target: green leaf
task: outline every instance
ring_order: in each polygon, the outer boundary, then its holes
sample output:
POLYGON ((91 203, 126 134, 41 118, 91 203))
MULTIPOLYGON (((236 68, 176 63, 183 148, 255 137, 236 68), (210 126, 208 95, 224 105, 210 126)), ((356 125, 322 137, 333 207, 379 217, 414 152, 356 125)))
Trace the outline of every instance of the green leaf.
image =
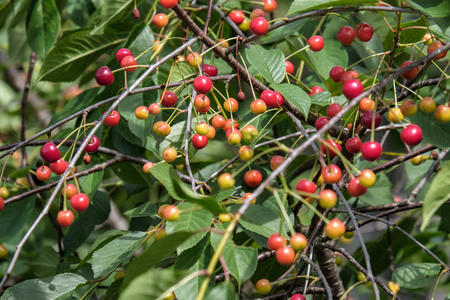
POLYGON ((311 100, 307 93, 303 91, 300 87, 290 84, 272 84, 271 87, 275 90, 281 93, 285 98, 285 99, 291 103, 303 113, 307 118, 311 104, 311 100))
POLYGON ((260 46, 255 45, 250 49, 246 49, 246 55, 250 65, 254 67, 269 83, 280 83, 284 79, 286 72, 284 57, 283 53, 278 49, 266 50, 260 46))
MULTIPOLYGON (((399 43, 403 44, 414 43, 422 40, 423 36, 429 31, 425 27, 428 26, 428 22, 425 22, 423 18, 416 19, 418 20, 402 23, 401 26, 402 29, 407 28, 413 26, 413 28, 406 30, 402 30, 399 40, 399 43), (422 29, 416 27, 424 27, 422 29)), ((394 32, 389 30, 385 38, 384 45, 384 51, 392 50, 394 36, 394 32)), ((404 51, 407 47, 398 47, 395 52, 396 56, 404 51)), ((392 29, 395 30, 397 29, 397 26, 393 26, 392 29)))
MULTIPOLYGON (((125 44, 125 47, 131 50, 133 54, 137 55, 142 53, 148 49, 149 45, 153 45, 154 39, 153 32, 150 27, 145 21, 136 25, 133 29, 129 35, 128 39, 125 44)), ((152 51, 148 51, 139 58, 139 64, 148 64, 149 60, 153 53, 152 51)))
MULTIPOLYGON (((104 170, 100 170, 102 171, 94 172, 86 176, 81 177, 78 179, 81 188, 84 193, 87 194, 90 199, 93 199, 103 178, 104 170)), ((98 164, 102 164, 103 160, 101 160, 95 156, 91 156, 91 162, 90 166, 85 165, 83 164, 81 168, 82 170, 86 170, 92 167, 92 165, 98 164)))
POLYGON ((57 252, 53 248, 49 246, 44 246, 38 253, 37 257, 34 257, 32 261, 28 263, 32 272, 39 278, 52 276, 56 274, 57 268, 59 261, 59 256, 57 252))
POLYGON ((147 203, 144 203, 139 206, 125 212, 124 214, 129 216, 132 217, 148 217, 155 216, 157 213, 157 208, 155 204, 149 202, 145 202, 147 203))
POLYGON ((370 188, 368 188, 366 194, 359 197, 360 201, 367 204, 372 205, 380 205, 384 204, 393 203, 394 201, 392 193, 393 184, 389 180, 385 173, 377 173, 376 177, 377 177, 375 185, 370 188))
POLYGON ((147 249, 143 253, 143 254, 134 260, 128 265, 124 281, 122 285, 122 289, 128 286, 133 279, 144 273, 148 270, 153 268, 162 260, 174 254, 177 247, 193 235, 193 233, 185 232, 178 232, 167 236, 162 239, 158 240, 154 243, 147 249))
POLYGON ((119 300, 126 300, 130 299, 137 300, 143 300, 154 299, 161 300, 172 292, 176 287, 179 282, 190 274, 187 272, 170 269, 157 269, 155 270, 150 270, 144 273, 131 282, 129 286, 121 293, 119 300))
MULTIPOLYGON (((180 210, 184 211, 180 216, 178 220, 171 222, 167 222, 166 227, 167 234, 171 234, 177 232, 184 231, 191 232, 195 232, 203 228, 209 228, 213 221, 212 216, 210 212, 204 209, 199 205, 194 204, 190 203, 183 203, 178 206, 180 210)), ((207 233, 207 231, 197 233, 178 247, 176 252, 179 254, 197 244, 207 233)))
MULTIPOLYGON (((274 233, 278 233, 280 226, 280 217, 274 213, 271 209, 261 206, 257 205, 250 205, 247 210, 245 214, 241 218, 239 224, 248 230, 259 234, 268 238, 274 233)), ((232 213, 236 213, 240 206, 232 206, 230 209, 232 213)))
MULTIPOLYGON (((229 270, 232 276, 235 277, 240 286, 242 284, 252 276, 256 269, 258 252, 256 248, 252 248, 240 246, 236 246, 232 240, 228 239, 222 254, 229 270)), ((211 244, 216 252, 223 236, 213 232, 211 232, 211 244)), ((220 230, 225 230, 225 227, 217 223, 216 228, 220 230)))
POLYGON ((27 41, 33 51, 35 51, 39 59, 44 59, 56 40, 60 29, 60 16, 54 0, 32 0, 29 9, 26 22, 27 34, 27 41))
POLYGON ((108 217, 110 213, 110 204, 108 196, 102 192, 97 192, 91 204, 86 211, 80 213, 65 235, 63 240, 65 253, 69 254, 75 251, 86 239, 91 233, 94 229, 96 225, 102 224, 108 217))
POLYGON ((161 182, 165 187, 167 191, 174 199, 187 201, 196 203, 204 207, 210 211, 214 214, 218 214, 222 212, 227 212, 216 201, 213 197, 207 197, 194 193, 191 189, 191 187, 181 181, 176 172, 170 165, 166 163, 162 163, 154 166, 151 170, 151 172, 155 178, 161 182))
POLYGON ((121 278, 115 281, 111 284, 106 292, 105 297, 105 299, 111 300, 115 300, 119 299, 120 292, 120 288, 123 281, 123 278, 121 278))
POLYGON ((439 264, 429 263, 423 263, 419 264, 411 264, 395 269, 392 275, 392 282, 399 284, 403 288, 412 289, 425 288, 423 287, 431 286, 439 274, 441 270, 441 266, 439 264))
POLYGON ((204 300, 214 300, 221 299, 234 300, 238 300, 239 298, 235 290, 233 283, 231 281, 228 281, 220 283, 205 296, 204 300))
POLYGON ((0 222, 0 236, 2 240, 11 239, 9 238, 17 237, 23 233, 26 229, 26 223, 32 214, 36 199, 35 196, 30 196, 20 201, 14 202, 9 205, 5 206, 1 213, 0 222))
POLYGON ((136 251, 139 249, 147 234, 144 232, 130 232, 115 239, 98 250, 93 254, 91 262, 95 278, 99 278, 113 271, 120 264, 128 262, 136 251))
MULTIPOLYGON (((208 237, 205 237, 202 241, 193 247, 185 251, 179 255, 175 263, 174 268, 177 270, 186 270, 192 273, 193 272, 206 269, 209 263, 212 256, 211 249, 208 237)), ((203 281, 203 277, 196 277, 191 280, 176 290, 175 293, 178 299, 189 300, 195 300, 198 293, 200 287, 203 281)), ((213 283, 214 282, 210 281, 209 287, 212 287, 213 283)))
POLYGON ((94 28, 91 32, 91 35, 96 35, 100 34, 104 32, 106 26, 122 16, 128 11, 131 12, 131 5, 135 2, 132 0, 109 0, 102 3, 101 7, 100 16, 98 21, 94 28))
POLYGON ((62 273, 64 274, 59 274, 53 277, 49 277, 45 278, 28 280, 18 283, 6 290, 2 297, 3 300, 31 299, 36 300, 59 300, 70 299, 77 286, 86 282, 86 279, 79 275, 68 273, 62 273))
POLYGON ((427 114, 420 110, 418 110, 416 114, 409 118, 411 122, 418 125, 422 129, 423 133, 423 139, 428 142, 440 148, 446 148, 450 147, 450 122, 444 124, 439 122, 434 118, 433 114, 427 114))
POLYGON ((422 232, 427 227, 431 220, 431 219, 436 212, 444 203, 450 199, 450 164, 446 163, 444 167, 440 170, 434 178, 425 196, 422 213, 423 219, 420 229, 422 232))
POLYGON ((337 65, 342 66, 347 66, 348 62, 348 55, 343 46, 339 41, 331 39, 327 39, 322 50, 317 52, 312 52, 314 63, 319 74, 324 81, 329 77, 329 73, 332 68, 337 65))
POLYGON ((420 1, 420 6, 417 2, 419 1, 408 1, 408 6, 409 6, 420 11, 424 14, 430 16, 434 22, 436 22, 439 26, 446 34, 450 33, 448 30, 450 25, 448 16, 450 15, 450 3, 445 0, 431 0, 427 1, 420 1))
POLYGON ((327 8, 333 6, 344 5, 367 4, 379 2, 376 0, 351 0, 353 1, 338 0, 294 0, 291 5, 289 9, 288 15, 295 14, 295 13, 323 8, 327 8))
POLYGON ((57 42, 54 47, 47 56, 40 71, 39 80, 44 80, 56 82, 73 81, 77 79, 86 69, 86 67, 95 62, 100 55, 107 52, 123 41, 117 38, 114 34, 107 32, 103 35, 98 35, 94 36, 90 35, 89 30, 79 30, 68 35, 57 42))

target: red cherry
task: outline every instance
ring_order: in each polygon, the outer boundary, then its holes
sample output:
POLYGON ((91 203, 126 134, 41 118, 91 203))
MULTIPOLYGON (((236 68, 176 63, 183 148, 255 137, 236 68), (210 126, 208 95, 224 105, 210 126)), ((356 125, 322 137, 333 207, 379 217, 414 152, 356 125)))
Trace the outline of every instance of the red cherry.
MULTIPOLYGON (((407 80, 412 80, 416 78, 419 72, 419 68, 418 66, 408 71, 401 74, 402 77, 407 80)), ((413 63, 412 61, 406 61, 404 62, 403 62, 400 68, 406 67, 407 66, 413 63)))
POLYGON ((212 118, 212 125, 217 129, 222 129, 225 125, 226 121, 224 117, 220 115, 217 115, 212 118))
POLYGON ((236 129, 239 129, 239 124, 236 120, 232 119, 229 119, 225 121, 225 126, 223 128, 224 131, 226 132, 233 127, 236 129))
POLYGON ((133 56, 133 54, 129 49, 125 48, 120 48, 122 49, 117 50, 115 56, 118 63, 120 64, 120 63, 124 57, 129 56, 133 56))
POLYGON ((335 82, 340 82, 341 78, 345 72, 345 69, 343 67, 339 66, 334 66, 330 71, 329 75, 331 79, 335 82))
POLYGON ((250 15, 250 20, 252 20, 258 17, 265 17, 265 12, 262 10, 257 8, 253 10, 250 15))
POLYGON ((343 74, 340 79, 341 83, 344 84, 348 81, 353 80, 351 79, 359 80, 359 75, 356 71, 350 70, 352 71, 348 71, 343 74))
POLYGON ((276 106, 274 108, 280 107, 283 106, 284 102, 284 98, 283 95, 276 91, 275 90, 276 100, 276 106))
POLYGON ((75 195, 70 199, 71 208, 72 207, 75 211, 80 212, 85 211, 88 207, 90 203, 89 199, 87 195, 83 193, 80 193, 75 195))
POLYGON ((311 97, 316 94, 325 91, 319 86, 313 86, 312 88, 311 86, 311 91, 312 92, 308 93, 309 97, 311 97))
POLYGON ((375 108, 375 101, 374 101, 371 99, 367 98, 362 98, 359 104, 359 107, 362 112, 373 111, 375 108))
POLYGON ((295 294, 289 299, 292 300, 306 300, 306 297, 300 294, 295 294))
POLYGON ((230 111, 234 113, 235 112, 238 110, 239 105, 236 99, 232 98, 229 98, 225 100, 223 104, 223 108, 228 112, 230 112, 230 111))
MULTIPOLYGON (((366 111, 361 117, 361 123, 364 127, 369 128, 371 128, 372 127, 373 111, 366 111)), ((374 128, 376 128, 380 126, 382 121, 382 119, 380 115, 376 113, 375 116, 375 121, 374 128)))
POLYGON ((165 207, 162 213, 162 218, 168 221, 175 221, 179 219, 179 209, 177 206, 173 205, 168 205, 170 206, 165 207))
POLYGON ((343 86, 343 92, 347 99, 351 99, 350 100, 360 95, 364 91, 364 87, 363 86, 359 80, 354 79, 346 82, 343 86))
POLYGON ((343 222, 336 218, 335 218, 331 220, 330 221, 325 227, 326 234, 332 239, 338 238, 339 237, 345 233, 346 229, 344 224, 343 223, 343 222))
POLYGON ((4 208, 4 200, 1 196, 0 199, 0 213, 4 208))
POLYGON ((128 72, 132 72, 136 70, 138 65, 135 59, 132 55, 130 55, 125 57, 120 61, 121 68, 126 68, 125 71, 128 72))
POLYGON ((41 149, 40 152, 41 157, 47 162, 52 163, 57 161, 61 156, 61 154, 59 150, 55 144, 51 142, 47 142, 49 143, 44 144, 41 149))
POLYGON ((328 123, 330 119, 328 117, 322 116, 320 117, 316 120, 315 125, 316 130, 319 130, 328 123))
MULTIPOLYGON (((427 53, 429 54, 437 50, 443 46, 442 42, 438 41, 437 41, 428 46, 427 53)), ((445 51, 433 58, 433 60, 437 60, 441 59, 445 57, 447 53, 447 51, 445 51)))
POLYGON ((263 0, 264 4, 263 6, 263 10, 266 12, 271 13, 277 8, 277 2, 274 0, 263 0))
POLYGON ((362 143, 361 139, 358 137, 355 137, 348 139, 345 144, 347 151, 353 154, 359 153, 361 151, 362 143))
POLYGON ((325 182, 329 184, 338 183, 342 176, 342 172, 341 170, 338 166, 334 164, 330 164, 322 168, 321 174, 324 181, 325 182))
POLYGON ((254 35, 261 36, 267 33, 269 24, 268 25, 268 21, 264 18, 262 17, 258 17, 251 21, 250 25, 250 29, 254 35))
POLYGON ((213 65, 203 64, 203 70, 207 75, 211 77, 213 76, 217 76, 218 72, 218 68, 217 67, 213 65))
POLYGON ((196 78, 195 79, 193 83, 194 88, 198 94, 206 94, 210 91, 212 87, 212 83, 211 79, 205 76, 200 76, 196 78))
POLYGON ((327 110, 327 115, 331 118, 338 114, 342 109, 341 105, 337 103, 334 103, 330 105, 327 110))
POLYGON ((160 97, 161 103, 164 107, 171 107, 175 105, 177 103, 178 99, 176 94, 170 91, 166 90, 166 91, 162 93, 160 97))
POLYGON ((230 12, 228 16, 236 25, 239 25, 243 23, 245 19, 245 15, 243 11, 239 10, 234 10, 230 12))
POLYGON ((367 192, 367 188, 363 186, 359 183, 359 179, 356 177, 350 180, 348 184, 347 189, 350 195, 354 197, 358 197, 365 194, 367 192))
POLYGON ((294 71, 294 65, 289 61, 285 61, 286 68, 286 72, 289 74, 292 74, 294 71))
POLYGON ((68 184, 61 190, 61 194, 64 198, 64 192, 66 195, 66 199, 70 199, 75 195, 79 192, 78 191, 75 185, 71 184, 68 184))
POLYGON ((329 146, 328 146, 324 144, 326 143, 322 144, 321 149, 322 153, 323 153, 330 156, 331 157, 337 156, 337 155, 336 151, 341 152, 342 148, 340 144, 336 143, 333 139, 327 139, 326 141, 329 146))
POLYGON ((271 158, 270 163, 271 169, 274 170, 278 167, 285 161, 284 157, 283 157, 279 155, 276 155, 271 158))
POLYGON ((319 197, 318 201, 320 206, 323 208, 327 209, 335 207, 338 200, 337 194, 332 190, 328 189, 324 189, 319 193, 319 197))
POLYGON ((269 238, 267 244, 269 250, 276 250, 284 246, 285 246, 286 242, 285 238, 282 236, 276 233, 273 233, 269 238))
POLYGON ((194 100, 194 106, 197 111, 203 113, 208 111, 210 107, 210 102, 209 98, 205 95, 204 94, 200 94, 196 96, 194 100))
POLYGON ((381 144, 375 141, 371 142, 370 141, 368 142, 363 143, 361 150, 362 155, 366 160, 370 161, 374 161, 378 159, 381 155, 382 153, 382 149, 381 144))
POLYGON ((161 28, 162 28, 168 25, 169 19, 166 14, 162 13, 159 13, 155 15, 152 20, 153 24, 155 24, 156 27, 161 28))
POLYGON ((118 124, 120 120, 120 115, 117 111, 113 110, 106 118, 104 121, 104 124, 110 127, 114 127, 114 126, 118 125, 118 124))
POLYGON ((370 41, 374 33, 374 31, 371 25, 367 23, 363 22, 365 23, 361 23, 357 26, 359 27, 356 31, 356 35, 359 40, 363 42, 367 42, 370 41))
POLYGON ((290 265, 294 262, 295 256, 295 252, 291 247, 285 246, 287 247, 278 248, 276 251, 276 259, 280 265, 290 265))
POLYGON ((156 115, 160 113, 161 109, 160 105, 157 103, 153 103, 149 106, 148 110, 151 115, 156 115))
POLYGON ((355 29, 349 26, 345 26, 341 28, 337 34, 337 39, 344 45, 350 45, 354 40, 356 36, 356 32, 355 29))
POLYGON ((267 106, 268 107, 273 108, 277 107, 277 96, 275 91, 270 90, 266 90, 261 93, 260 99, 264 101, 267 106))
POLYGON ((450 121, 450 107, 445 105, 440 105, 435 109, 434 114, 434 118, 436 118, 439 122, 444 123, 446 123, 450 121))
POLYGON ((61 159, 60 159, 55 162, 50 164, 49 166, 52 172, 58 175, 60 175, 64 173, 68 166, 68 162, 65 161, 61 159))
POLYGON ((59 211, 57 215, 57 221, 59 225, 63 227, 67 227, 71 225, 73 223, 74 219, 74 215, 72 211, 68 210, 61 210, 63 211, 59 211))
POLYGON ((84 149, 84 151, 88 153, 92 153, 97 151, 100 145, 100 142, 97 136, 94 135, 90 140, 89 142, 84 149))
POLYGON ((260 172, 257 170, 248 170, 244 175, 244 181, 247 186, 252 187, 256 187, 260 184, 262 180, 262 176, 260 172))
POLYGON ((263 113, 267 110, 267 106, 265 102, 264 101, 260 99, 257 99, 251 102, 253 103, 250 104, 250 108, 253 113, 255 114, 259 114, 263 113))
POLYGON ((103 67, 98 68, 95 74, 95 79, 98 85, 99 84, 101 86, 107 86, 111 84, 114 80, 114 76, 112 72, 109 67, 105 66, 101 66, 103 67))
POLYGON ((49 167, 45 166, 41 166, 43 167, 39 167, 36 171, 36 176, 39 180, 44 181, 49 179, 51 175, 51 171, 49 167))
POLYGON ((405 143, 410 146, 415 146, 419 144, 422 140, 423 134, 421 129, 418 125, 414 124, 411 124, 401 131, 401 140, 405 143))
POLYGON ((299 180, 296 186, 296 190, 300 192, 300 194, 302 194, 301 192, 313 194, 317 188, 316 184, 314 182, 306 180, 307 179, 303 179, 299 180))
POLYGON ((307 43, 310 45, 310 49, 315 52, 321 51, 324 47, 324 40, 322 36, 316 35, 309 38, 307 43))
POLYGON ((192 143, 193 147, 199 150, 205 147, 208 143, 208 138, 205 136, 200 135, 196 133, 192 138, 192 143))
POLYGON ((238 134, 240 138, 242 138, 242 134, 239 129, 235 128, 233 129, 231 128, 227 130, 226 133, 226 139, 228 140, 229 135, 232 133, 234 133, 238 134))
POLYGON ((306 237, 306 236, 301 233, 296 233, 290 237, 289 243, 291 246, 295 251, 299 251, 304 249, 307 247, 308 241, 306 237))
POLYGON ((177 5, 178 4, 178 0, 160 0, 160 4, 165 8, 170 9, 177 5))

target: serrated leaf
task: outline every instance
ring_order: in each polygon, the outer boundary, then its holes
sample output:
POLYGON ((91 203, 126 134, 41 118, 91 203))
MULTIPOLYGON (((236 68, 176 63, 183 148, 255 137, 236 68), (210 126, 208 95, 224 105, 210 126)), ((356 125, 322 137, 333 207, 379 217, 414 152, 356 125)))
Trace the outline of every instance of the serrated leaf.
POLYGON ((440 148, 450 148, 450 122, 446 123, 441 123, 434 118, 433 114, 427 114, 420 110, 418 110, 416 114, 409 118, 411 122, 418 125, 423 131, 423 139, 428 142, 440 148))
POLYGON ((227 282, 220 283, 205 296, 204 300, 214 300, 221 299, 234 300, 238 300, 239 298, 238 294, 236 293, 235 288, 232 282, 230 281, 225 281, 227 282))
MULTIPOLYGON (((250 205, 245 214, 241 218, 239 224, 248 230, 259 234, 268 238, 274 233, 278 233, 280 226, 280 217, 274 213, 271 209, 261 206, 257 205, 250 205)), ((233 206, 229 209, 232 213, 236 213, 240 206, 233 206)))
POLYGON ((8 300, 26 299, 41 300, 57 300, 70 299, 77 286, 86 282, 86 279, 79 275, 68 273, 64 273, 51 277, 28 280, 18 283, 6 290, 1 299, 8 300))
MULTIPOLYGON (((136 25, 133 29, 129 35, 124 47, 130 49, 132 53, 138 54, 142 53, 148 49, 149 45, 153 45, 154 41, 154 36, 150 26, 144 22, 136 25)), ((149 60, 153 53, 152 51, 148 51, 139 58, 139 64, 146 64, 149 60)))
MULTIPOLYGON (((180 216, 178 220, 171 222, 167 222, 166 228, 167 234, 170 234, 181 231, 195 232, 203 228, 209 228, 213 220, 210 212, 204 209, 199 205, 194 204, 190 203, 183 203, 178 206, 180 210, 184 211, 180 216)), ((177 253, 179 254, 197 244, 207 234, 207 230, 203 232, 199 232, 186 241, 177 248, 177 253)))
POLYGON ((90 35, 89 30, 79 30, 68 35, 57 42, 54 47, 47 56, 42 66, 39 76, 39 80, 43 80, 57 82, 74 81, 85 71, 87 66, 94 62, 101 54, 105 53, 123 41, 123 39, 118 39, 114 34, 107 32, 102 35, 98 35, 94 36, 90 35))
MULTIPOLYGON (((256 248, 252 248, 240 246, 236 246, 232 240, 228 239, 222 253, 223 257, 230 272, 233 277, 235 277, 239 284, 242 284, 252 276, 256 269, 257 263, 257 257, 258 253, 256 248)), ((211 232, 211 244, 216 252, 223 236, 213 232, 211 232)), ((216 228, 220 230, 225 230, 225 227, 219 224, 216 224, 216 228)))
POLYGON ((269 83, 280 83, 284 79, 286 72, 284 57, 283 53, 278 49, 267 50, 258 45, 254 45, 251 49, 246 49, 246 55, 249 62, 269 83))
POLYGON ((98 250, 94 252, 91 262, 95 278, 99 278, 113 271, 120 264, 128 262, 141 245, 147 235, 145 232, 130 232, 115 239, 98 250))
POLYGON ((441 265, 437 264, 429 263, 422 263, 420 264, 411 264, 395 269, 392 275, 392 281, 400 285, 400 287, 410 289, 414 289, 423 288, 432 285, 435 280, 439 274, 441 270, 441 265))
POLYGON ((14 202, 9 205, 5 206, 1 213, 0 222, 0 237, 4 240, 13 238, 13 237, 21 235, 26 229, 26 223, 29 218, 33 212, 33 208, 35 205, 36 196, 31 196, 26 198, 21 201, 14 202))
POLYGON ((100 16, 98 21, 94 28, 90 34, 93 35, 97 35, 103 33, 106 26, 112 22, 116 18, 124 14, 128 10, 130 10, 131 4, 135 2, 132 0, 109 0, 105 1, 101 7, 100 16))
POLYGON ((155 204, 148 202, 147 202, 140 205, 139 206, 125 212, 124 214, 129 216, 132 217, 148 217, 155 216, 157 213, 157 208, 155 204))
POLYGON ((345 5, 366 4, 375 3, 379 1, 375 0, 351 0, 353 1, 338 0, 294 0, 291 5, 289 9, 288 15, 294 14, 299 12, 318 9, 323 8, 327 8, 333 6, 345 5))
POLYGON ((300 87, 290 84, 272 84, 271 87, 275 90, 281 93, 285 98, 285 99, 291 103, 303 113, 307 118, 311 104, 311 100, 307 93, 303 91, 300 87))
POLYGON ((187 201, 196 203, 204 207, 210 211, 214 214, 217 214, 222 212, 226 212, 216 201, 213 197, 207 196, 203 196, 194 193, 191 189, 191 187, 181 181, 176 172, 170 165, 166 163, 162 163, 154 166, 151 170, 153 176, 163 184, 168 192, 174 199, 187 201))
POLYGON ((312 52, 312 54, 316 68, 322 80, 326 80, 329 76, 330 70, 335 66, 347 66, 348 62, 348 55, 343 46, 338 40, 327 39, 322 50, 317 52, 312 52))
POLYGON ((386 174, 382 173, 378 173, 376 177, 377 177, 375 185, 370 188, 368 188, 366 194, 359 197, 359 200, 364 203, 371 205, 379 205, 386 204, 394 202, 392 191, 393 186, 386 175, 386 174))
POLYGON ((26 22, 27 38, 28 43, 33 51, 35 51, 39 59, 44 59, 56 40, 60 29, 60 16, 54 0, 31 0, 26 22))
POLYGON ((158 240, 142 253, 142 255, 135 259, 128 265, 127 270, 124 281, 122 285, 122 289, 126 288, 135 278, 144 273, 148 270, 153 268, 162 260, 174 254, 175 251, 178 246, 193 235, 195 233, 183 232, 178 232, 171 235, 168 235, 162 239, 158 240))
POLYGON ((425 196, 422 213, 423 219, 420 229, 422 232, 427 227, 431 220, 431 219, 436 212, 444 203, 450 199, 450 164, 446 163, 444 167, 440 170, 434 178, 425 196))
POLYGON ((74 223, 70 226, 68 231, 65 235, 63 241, 65 253, 71 253, 77 249, 86 239, 92 232, 96 225, 101 224, 108 218, 110 211, 110 204, 108 196, 102 192, 97 192, 94 199, 92 199, 93 204, 89 205, 87 210, 82 213, 75 219, 74 223))
POLYGON ((133 280, 128 287, 124 289, 119 298, 119 300, 127 300, 131 299, 135 300, 162 299, 175 289, 177 284, 183 279, 189 275, 189 273, 184 271, 179 271, 171 269, 158 269, 154 270, 150 270, 142 274, 133 280))
MULTIPOLYGON (((193 247, 187 250, 180 254, 175 262, 174 267, 177 270, 186 270, 190 272, 193 272, 206 269, 209 263, 212 256, 210 243, 209 241, 209 237, 205 237, 202 241, 193 247)), ((198 292, 203 281, 203 277, 196 277, 191 280, 176 290, 175 293, 178 299, 189 300, 195 300, 198 294, 198 292)), ((213 287, 213 283, 214 282, 210 281, 209 287, 213 287)))

